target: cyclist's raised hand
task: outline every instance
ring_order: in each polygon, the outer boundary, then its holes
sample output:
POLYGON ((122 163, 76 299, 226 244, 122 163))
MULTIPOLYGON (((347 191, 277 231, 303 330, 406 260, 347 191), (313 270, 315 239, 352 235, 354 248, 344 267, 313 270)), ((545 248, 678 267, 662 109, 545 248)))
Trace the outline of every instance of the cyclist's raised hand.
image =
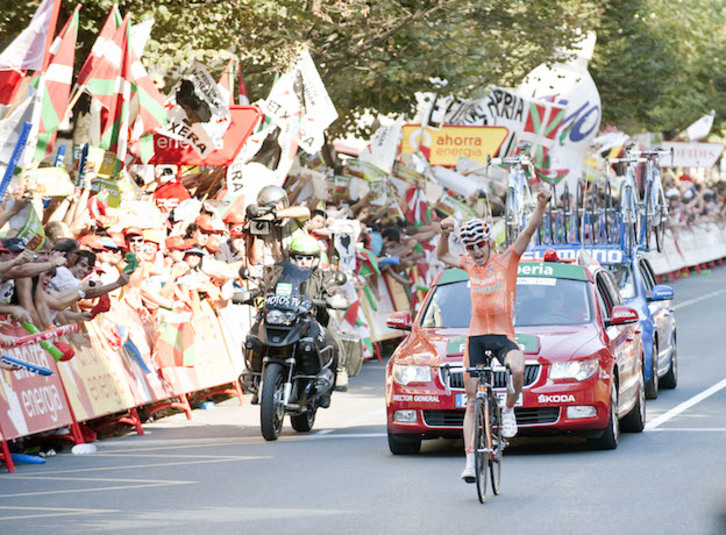
POLYGON ((456 223, 454 219, 450 217, 445 217, 440 223, 442 233, 447 236, 454 230, 456 223))
POLYGON ((545 207, 548 203, 552 195, 552 191, 548 186, 544 184, 540 184, 536 193, 536 197, 539 205, 545 207))

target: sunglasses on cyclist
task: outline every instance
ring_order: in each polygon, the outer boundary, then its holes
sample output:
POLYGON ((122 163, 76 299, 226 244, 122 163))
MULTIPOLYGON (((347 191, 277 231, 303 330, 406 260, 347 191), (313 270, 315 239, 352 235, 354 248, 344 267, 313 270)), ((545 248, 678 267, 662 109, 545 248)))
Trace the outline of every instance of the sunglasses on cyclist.
POLYGON ((313 255, 295 255, 295 260, 308 261, 312 262, 315 258, 315 256, 313 255))
POLYGON ((139 236, 134 236, 127 238, 127 240, 130 243, 139 243, 144 241, 143 237, 139 236))
POLYGON ((476 248, 481 249, 483 250, 489 243, 488 241, 484 240, 477 243, 473 244, 466 245, 465 247, 467 251, 472 251, 476 248))

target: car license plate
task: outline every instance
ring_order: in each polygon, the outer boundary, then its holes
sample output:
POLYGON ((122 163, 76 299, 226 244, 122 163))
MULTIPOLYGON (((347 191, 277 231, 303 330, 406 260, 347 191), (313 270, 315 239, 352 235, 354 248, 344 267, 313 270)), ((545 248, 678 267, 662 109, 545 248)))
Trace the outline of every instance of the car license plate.
MULTIPOLYGON (((456 408, 464 408, 466 405, 467 396, 466 393, 455 393, 455 404, 456 408)), ((495 392, 498 401, 499 407, 504 407, 506 400, 506 392, 495 392)), ((523 406, 523 400, 521 391, 515 405, 517 407, 523 406)))

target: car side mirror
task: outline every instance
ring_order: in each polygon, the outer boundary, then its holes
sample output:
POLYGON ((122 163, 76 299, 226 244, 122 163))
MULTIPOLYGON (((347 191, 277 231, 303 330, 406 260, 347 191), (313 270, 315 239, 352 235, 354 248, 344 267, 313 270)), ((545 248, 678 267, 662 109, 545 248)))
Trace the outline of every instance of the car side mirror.
POLYGON ((246 266, 242 266, 239 270, 239 276, 244 280, 248 280, 250 276, 250 272, 248 267, 246 266))
POLYGON ((340 286, 344 285, 347 281, 347 277, 345 273, 340 272, 336 272, 334 278, 335 284, 339 286, 340 286))
POLYGON ((241 290, 234 293, 231 301, 235 304, 249 304, 252 298, 250 290, 241 290))
POLYGON ((394 329, 400 330, 411 331, 413 324, 413 319, 410 311, 399 311, 390 314, 387 319, 386 323, 387 327, 394 329))
POLYGON ((607 325, 624 325, 636 323, 639 321, 639 316, 637 311, 633 308, 622 305, 618 305, 612 308, 610 320, 607 321, 607 325))
POLYGON ((655 285, 652 289, 651 293, 647 298, 648 301, 657 301, 670 300, 674 298, 674 291, 672 287, 665 285, 655 285))

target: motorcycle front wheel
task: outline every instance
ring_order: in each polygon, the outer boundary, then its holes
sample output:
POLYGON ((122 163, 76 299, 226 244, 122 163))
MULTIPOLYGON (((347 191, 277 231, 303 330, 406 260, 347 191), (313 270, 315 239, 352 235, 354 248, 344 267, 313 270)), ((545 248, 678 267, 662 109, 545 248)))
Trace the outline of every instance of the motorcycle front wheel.
POLYGON ((317 409, 318 408, 311 404, 305 413, 298 415, 291 415, 290 419, 293 429, 298 432, 308 432, 312 430, 314 423, 317 409))
POLYGON ((283 403, 284 387, 283 367, 280 363, 270 362, 265 366, 263 380, 263 384, 260 403, 261 410, 260 414, 261 430, 263 437, 268 441, 273 441, 278 438, 282 428, 285 412, 283 403))

